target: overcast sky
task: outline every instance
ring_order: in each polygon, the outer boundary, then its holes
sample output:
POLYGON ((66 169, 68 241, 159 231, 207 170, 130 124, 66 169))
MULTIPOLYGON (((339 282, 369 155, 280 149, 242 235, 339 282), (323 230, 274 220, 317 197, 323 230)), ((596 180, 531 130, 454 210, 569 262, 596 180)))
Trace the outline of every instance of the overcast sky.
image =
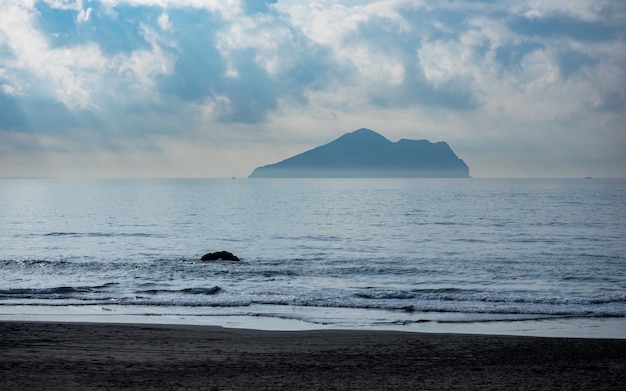
POLYGON ((347 1, 175 0, 0 0, 0 177, 246 177, 255 167, 278 161, 327 142, 361 127, 371 128, 393 141, 403 138, 446 141, 469 166, 472 177, 626 177, 626 3, 622 0, 416 1, 347 1))

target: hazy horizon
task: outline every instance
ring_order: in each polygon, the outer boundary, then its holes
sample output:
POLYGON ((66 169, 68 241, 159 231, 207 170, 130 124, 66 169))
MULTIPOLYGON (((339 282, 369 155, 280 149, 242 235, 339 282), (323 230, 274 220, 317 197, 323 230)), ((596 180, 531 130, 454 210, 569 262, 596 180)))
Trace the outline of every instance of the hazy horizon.
POLYGON ((0 16, 0 178, 245 178, 257 167, 277 162, 329 142, 359 128, 370 128, 394 142, 402 138, 445 142, 469 166, 472 178, 626 178, 626 3, 611 1, 534 1, 502 2, 480 1, 319 1, 314 3, 293 1, 99 0, 0 0, 3 10, 0 16))

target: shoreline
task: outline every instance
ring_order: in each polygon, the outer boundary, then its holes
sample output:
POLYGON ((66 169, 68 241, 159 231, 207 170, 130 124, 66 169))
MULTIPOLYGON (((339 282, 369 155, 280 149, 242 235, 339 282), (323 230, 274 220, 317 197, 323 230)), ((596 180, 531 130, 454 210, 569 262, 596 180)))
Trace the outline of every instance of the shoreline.
POLYGON ((575 318, 571 317, 504 319, 486 321, 457 319, 448 314, 426 313, 414 312, 409 317, 392 312, 367 309, 357 309, 277 306, 267 305, 254 305, 245 308, 245 311, 218 310, 212 309, 212 313, 190 311, 182 312, 172 307, 134 307, 132 312, 123 313, 124 308, 113 308, 106 310, 100 306, 88 307, 39 307, 17 306, 12 308, 13 313, 0 313, 0 322, 65 322, 117 324, 152 324, 218 326, 237 329, 253 329, 263 331, 355 330, 411 332, 409 333, 506 335, 517 336, 609 339, 626 339, 626 318, 614 317, 601 318, 585 317, 575 318))
POLYGON ((568 338, 359 330, 266 331, 182 324, 154 324, 0 321, 0 389, 22 390, 65 389, 182 389, 229 390, 250 389, 357 389, 361 390, 448 389, 589 389, 604 390, 619 389, 626 381, 626 340, 568 338))

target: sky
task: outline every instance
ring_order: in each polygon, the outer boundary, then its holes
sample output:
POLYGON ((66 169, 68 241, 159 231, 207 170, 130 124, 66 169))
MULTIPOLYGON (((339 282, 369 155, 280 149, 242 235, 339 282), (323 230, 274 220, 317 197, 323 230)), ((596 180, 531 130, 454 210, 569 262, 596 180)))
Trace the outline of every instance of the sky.
POLYGON ((343 134, 363 127, 375 130, 394 142, 402 138, 447 142, 476 178, 529 177, 626 177, 626 2, 621 0, 411 1, 172 0, 0 0, 0 178, 246 177, 258 166, 273 163, 334 140, 343 134))

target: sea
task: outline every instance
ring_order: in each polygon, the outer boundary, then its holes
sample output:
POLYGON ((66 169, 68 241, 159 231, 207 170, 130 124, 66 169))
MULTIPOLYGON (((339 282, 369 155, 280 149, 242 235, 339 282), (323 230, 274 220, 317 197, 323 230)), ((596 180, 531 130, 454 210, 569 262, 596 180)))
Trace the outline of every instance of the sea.
POLYGON ((397 330, 412 332, 476 333, 597 338, 626 338, 626 180, 616 179, 163 179, 77 180, 43 179, 0 180, 0 320, 67 321, 190 324, 273 330, 340 329, 397 330), (204 253, 229 250, 242 261, 201 262, 204 253))

